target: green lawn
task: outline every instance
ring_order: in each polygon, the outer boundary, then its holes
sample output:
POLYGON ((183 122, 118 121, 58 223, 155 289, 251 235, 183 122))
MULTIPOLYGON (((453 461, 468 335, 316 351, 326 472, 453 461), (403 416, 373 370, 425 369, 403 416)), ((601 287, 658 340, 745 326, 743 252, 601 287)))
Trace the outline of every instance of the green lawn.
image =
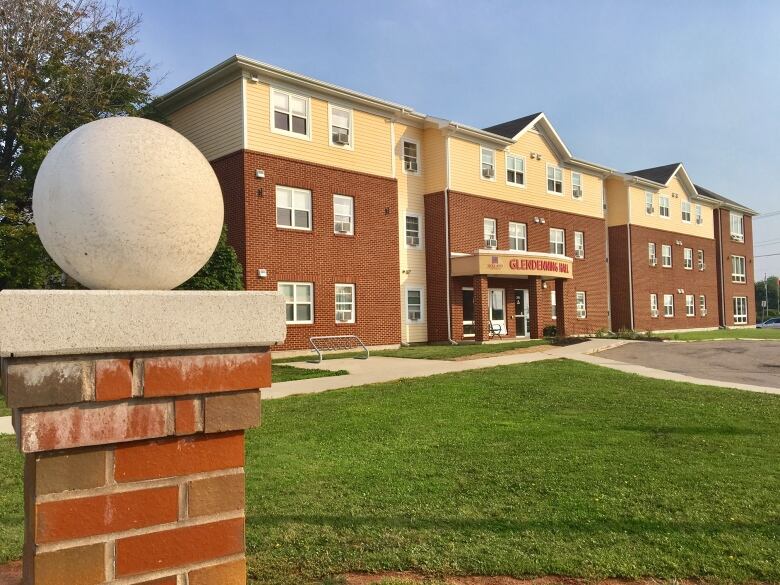
MULTIPOLYGON (((255 584, 296 585, 325 582, 328 577, 352 571, 417 571, 435 576, 450 574, 560 575, 586 578, 615 577, 699 578, 723 582, 780 582, 780 466, 780 397, 653 380, 575 362, 547 361, 354 388, 264 402, 264 426, 247 434, 247 541, 251 575, 255 584)), ((22 533, 21 462, 9 437, 0 441, 0 561, 20 557, 22 533)))
POLYGON ((695 341, 719 339, 755 339, 780 340, 780 329, 766 329, 744 328, 742 329, 732 329, 705 331, 697 331, 665 334, 662 332, 657 334, 667 339, 687 341, 695 341))
MULTIPOLYGON (((402 358, 444 360, 450 360, 480 354, 494 354, 517 349, 551 344, 553 340, 549 339, 534 339, 513 342, 482 344, 467 343, 456 345, 415 345, 393 349, 371 351, 370 356, 398 357, 402 358)), ((363 356, 363 352, 337 352, 339 353, 324 354, 324 359, 331 359, 363 356)), ((273 360, 277 363, 285 363, 311 360, 312 356, 295 356, 297 357, 282 358, 273 360)))
POLYGON ((8 408, 6 403, 2 395, 0 395, 0 416, 9 416, 11 413, 10 409, 8 408))
POLYGON ((343 375, 349 373, 345 370, 330 371, 326 370, 311 370, 292 366, 282 365, 274 363, 272 366, 272 382, 275 383, 305 379, 343 375))

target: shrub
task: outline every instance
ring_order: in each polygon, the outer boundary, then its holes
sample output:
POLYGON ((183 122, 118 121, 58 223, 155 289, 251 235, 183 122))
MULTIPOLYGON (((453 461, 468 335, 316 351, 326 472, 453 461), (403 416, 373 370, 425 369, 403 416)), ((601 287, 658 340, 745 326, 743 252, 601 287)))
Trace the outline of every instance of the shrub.
POLYGON ((557 337, 557 327, 554 325, 547 325, 543 330, 543 337, 557 337))

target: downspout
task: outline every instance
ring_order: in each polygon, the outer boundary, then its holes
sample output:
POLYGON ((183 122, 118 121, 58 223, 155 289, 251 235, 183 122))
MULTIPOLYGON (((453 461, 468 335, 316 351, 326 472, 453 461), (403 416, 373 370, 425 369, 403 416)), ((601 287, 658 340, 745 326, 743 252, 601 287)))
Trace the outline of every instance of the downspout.
POLYGON ((718 228, 717 238, 718 256, 718 267, 717 269, 720 274, 719 282, 720 294, 719 302, 720 306, 719 317, 720 327, 726 328, 726 311, 725 288, 725 273, 723 245, 723 223, 720 208, 716 209, 717 217, 717 226, 713 226, 718 228))
POLYGON ((634 331, 634 309, 633 286, 633 272, 632 267, 633 263, 631 235, 631 215, 632 211, 630 186, 627 185, 628 220, 626 225, 627 231, 628 259, 629 292, 630 324, 630 329, 634 331))
POLYGON ((444 194, 445 246, 446 295, 447 333, 450 344, 454 345, 458 344, 452 337, 451 300, 450 253, 449 222, 449 200, 450 176, 450 136, 445 136, 446 176, 444 194))
POLYGON ((605 235, 605 244, 607 271, 607 277, 606 281, 607 287, 608 328, 611 332, 612 328, 611 294, 611 278, 610 273, 611 269, 610 265, 608 212, 608 204, 606 192, 606 181, 607 177, 602 177, 602 214, 604 219, 605 235))

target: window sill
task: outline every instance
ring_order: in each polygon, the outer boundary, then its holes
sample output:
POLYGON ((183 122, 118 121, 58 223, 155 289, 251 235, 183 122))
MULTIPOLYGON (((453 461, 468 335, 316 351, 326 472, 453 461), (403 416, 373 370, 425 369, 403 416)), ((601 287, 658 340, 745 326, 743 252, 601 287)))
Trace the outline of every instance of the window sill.
POLYGON ((313 228, 304 228, 289 226, 276 225, 277 230, 297 232, 304 233, 313 233, 313 228))

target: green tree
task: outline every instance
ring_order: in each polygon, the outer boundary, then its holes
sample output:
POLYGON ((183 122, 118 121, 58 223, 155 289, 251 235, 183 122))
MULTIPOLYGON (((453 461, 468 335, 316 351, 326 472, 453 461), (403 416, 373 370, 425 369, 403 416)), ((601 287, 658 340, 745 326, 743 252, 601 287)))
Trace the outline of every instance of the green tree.
POLYGON ((33 183, 39 167, 48 150, 64 135, 87 122, 103 117, 117 115, 138 115, 151 99, 150 65, 133 51, 140 19, 137 15, 114 5, 110 7, 102 0, 0 0, 0 288, 40 288, 58 278, 61 273, 45 252, 33 224, 31 205, 33 183))
POLYGON ((199 272, 179 287, 179 289, 192 290, 243 290, 243 269, 235 251, 227 242, 227 228, 224 226, 219 241, 210 259, 199 272))
POLYGON ((760 320, 766 315, 767 317, 776 316, 778 313, 778 276, 770 276, 765 280, 755 281, 755 297, 757 312, 757 319, 760 320), (768 301, 766 310, 761 303, 766 300, 768 301))

